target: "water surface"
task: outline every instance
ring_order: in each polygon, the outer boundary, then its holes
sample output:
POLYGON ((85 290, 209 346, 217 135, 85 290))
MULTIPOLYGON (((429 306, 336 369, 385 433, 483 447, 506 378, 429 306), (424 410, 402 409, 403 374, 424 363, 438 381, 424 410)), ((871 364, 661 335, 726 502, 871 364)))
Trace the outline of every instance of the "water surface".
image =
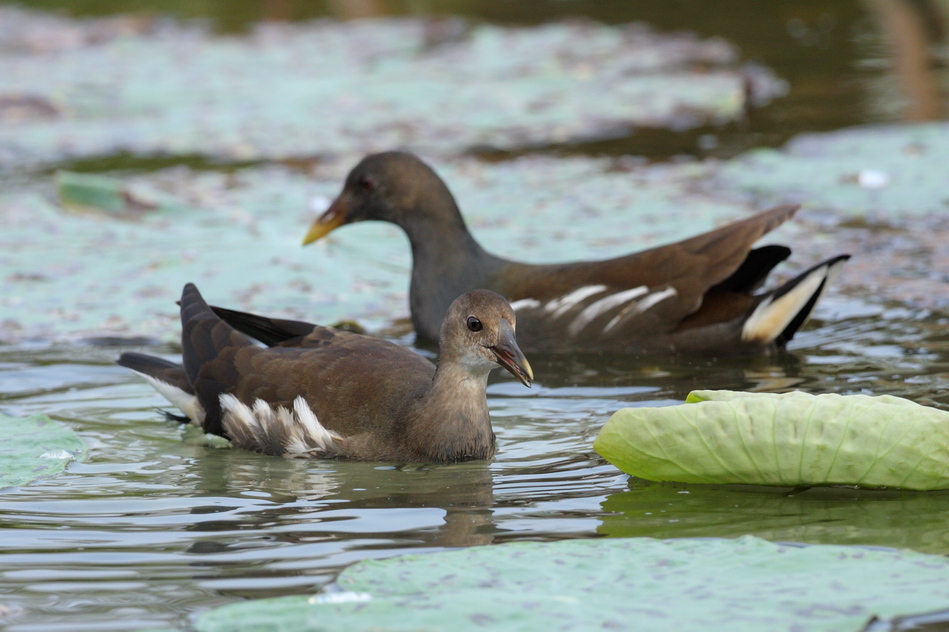
MULTIPOLYGON (((0 600, 15 610, 5 618, 10 630, 134 629, 151 625, 185 624, 193 614, 238 599, 309 593, 330 581, 339 569, 357 560, 407 552, 513 541, 610 536, 731 537, 749 533, 777 541, 893 546, 949 554, 949 492, 919 493, 840 488, 803 490, 662 484, 632 481, 592 452, 592 439, 610 414, 620 407, 679 403, 693 387, 777 391, 794 387, 816 392, 895 394, 944 407, 949 404, 947 319, 897 308, 887 310, 838 298, 823 308, 825 317, 799 336, 793 351, 771 357, 722 360, 606 359, 597 357, 531 358, 538 381, 532 390, 497 375, 488 392, 499 448, 495 461, 444 466, 289 460, 208 446, 200 434, 163 419, 156 409, 166 403, 144 383, 111 362, 123 348, 104 346, 24 347, 0 349, 0 412, 19 415, 43 412, 74 427, 92 447, 89 462, 72 464, 65 475, 0 492, 0 600)), ((134 347, 173 357, 174 349, 165 346, 134 347)))
MULTIPOLYGON (((531 391, 497 374, 488 394, 499 446, 495 461, 445 466, 287 460, 208 446, 203 437, 162 419, 163 398, 112 361, 123 351, 132 349, 175 357, 175 347, 88 344, 0 346, 0 412, 11 415, 45 413, 77 430, 91 446, 89 461, 72 464, 64 475, 0 492, 0 624, 13 631, 120 630, 187 624, 195 614, 234 600, 313 592, 353 561, 408 552, 513 541, 617 536, 724 537, 752 534, 778 541, 908 547, 937 554, 949 554, 949 492, 920 493, 839 488, 803 490, 660 484, 631 480, 594 454, 591 441, 610 414, 620 407, 677 404, 694 388, 888 394, 949 408, 949 320, 945 316, 833 296, 820 307, 819 318, 796 338, 789 353, 764 358, 702 359, 531 357, 538 382, 531 391)), ((567 15, 583 15, 611 23, 645 19, 664 29, 684 28, 737 42, 745 56, 768 65, 791 83, 790 93, 737 125, 684 131, 640 130, 628 137, 583 145, 550 147, 555 152, 638 154, 664 161, 678 155, 732 155, 753 146, 781 144, 793 134, 903 118, 901 95, 889 88, 881 37, 863 3, 831 0, 784 3, 733 1, 713 3, 682 0, 670 3, 580 2, 492 3, 488 2, 370 3, 384 13, 406 13, 408 6, 504 23, 534 23, 567 15)), ((279 6, 291 20, 327 16, 344 3, 259 2, 222 3, 166 2, 160 8, 186 17, 209 16, 222 31, 242 30, 279 6)), ((31 0, 25 5, 97 14, 158 9, 158 3, 31 0)), ((135 156, 91 164, 91 170, 149 169, 135 156)))

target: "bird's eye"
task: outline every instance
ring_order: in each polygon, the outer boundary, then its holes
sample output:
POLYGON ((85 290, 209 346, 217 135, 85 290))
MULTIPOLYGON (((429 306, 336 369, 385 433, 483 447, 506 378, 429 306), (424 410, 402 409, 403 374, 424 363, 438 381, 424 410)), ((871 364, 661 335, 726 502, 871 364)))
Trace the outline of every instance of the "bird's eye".
POLYGON ((469 316, 467 320, 467 326, 469 330, 475 332, 483 330, 483 325, 479 319, 473 316, 469 316))
POLYGON ((359 178, 357 183, 360 188, 367 191, 372 191, 376 188, 377 184, 375 180, 368 176, 363 176, 359 178))

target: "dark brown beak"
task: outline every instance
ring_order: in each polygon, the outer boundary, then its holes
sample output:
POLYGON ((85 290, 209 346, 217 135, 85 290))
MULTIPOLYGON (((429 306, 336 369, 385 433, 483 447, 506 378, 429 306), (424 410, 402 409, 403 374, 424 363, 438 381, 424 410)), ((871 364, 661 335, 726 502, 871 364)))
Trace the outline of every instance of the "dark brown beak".
POLYGON ((341 198, 337 198, 333 203, 311 226, 303 241, 303 245, 307 245, 320 239, 348 221, 348 208, 342 203, 341 198))
POLYGON ((513 329, 507 319, 501 319, 499 341, 497 345, 489 348, 495 355, 498 363, 512 374, 523 384, 529 388, 533 380, 533 375, 531 367, 525 356, 517 345, 513 329))

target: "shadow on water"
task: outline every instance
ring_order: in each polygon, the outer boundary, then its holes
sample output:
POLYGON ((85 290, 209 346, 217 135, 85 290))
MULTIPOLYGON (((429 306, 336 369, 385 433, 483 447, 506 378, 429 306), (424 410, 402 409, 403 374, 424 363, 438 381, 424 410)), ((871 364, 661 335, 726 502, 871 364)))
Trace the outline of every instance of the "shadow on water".
MULTIPOLYGON (((189 526, 188 531, 207 533, 267 529, 280 542, 295 543, 346 539, 358 534, 425 547, 465 546, 491 543, 496 530, 491 518, 494 501, 492 473, 486 463, 472 463, 447 466, 395 465, 337 462, 315 467, 309 462, 268 458, 260 455, 244 455, 250 458, 240 460, 222 459, 205 460, 196 466, 201 482, 195 491, 213 495, 245 494, 256 486, 266 486, 270 500, 279 506, 250 515, 227 516, 189 526), (386 519, 391 509, 403 510, 407 515, 418 509, 425 515, 418 524, 408 525, 386 519), (399 528, 387 531, 393 524, 399 528)), ((194 549, 209 552, 208 540, 194 549)))
POLYGON ((908 492, 838 488, 782 489, 755 487, 661 484, 633 480, 629 490, 608 496, 601 507, 612 515, 603 517, 598 532, 613 537, 736 537, 749 534, 774 541, 816 544, 854 544, 906 548, 940 554, 949 554, 949 529, 945 517, 949 504, 949 492, 908 492))

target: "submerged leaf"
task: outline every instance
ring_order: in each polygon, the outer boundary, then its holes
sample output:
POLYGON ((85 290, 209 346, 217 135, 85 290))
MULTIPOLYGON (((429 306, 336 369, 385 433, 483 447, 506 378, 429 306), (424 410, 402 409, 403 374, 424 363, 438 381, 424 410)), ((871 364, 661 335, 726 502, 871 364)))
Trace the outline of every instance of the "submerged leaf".
POLYGON ((62 171, 57 171, 56 176, 56 183, 62 206, 70 210, 80 212, 102 212, 118 216, 135 216, 148 211, 167 211, 185 208, 181 204, 166 196, 139 186, 132 186, 121 180, 104 176, 62 171))
MULTIPOLYGON (((236 160, 274 159, 409 147, 428 152, 454 153, 472 146, 519 147, 626 135, 632 126, 679 127, 740 119, 750 102, 759 105, 781 95, 786 86, 765 68, 750 73, 739 65, 736 49, 720 39, 701 40, 688 34, 659 34, 642 25, 609 26, 573 21, 520 29, 476 24, 459 37, 431 46, 432 26, 423 20, 375 20, 260 25, 251 36, 216 38, 189 27, 167 25, 159 31, 132 33, 120 38, 90 41, 65 54, 50 56, 23 46, 0 50, 0 94, 31 95, 39 102, 49 102, 55 117, 20 116, 0 133, 0 168, 128 151, 140 154, 198 154, 236 160)), ((16 11, 23 28, 34 27, 42 35, 46 14, 16 11)), ((66 22, 81 34, 95 27, 84 22, 66 22)))
POLYGON ((734 483, 789 486, 838 484, 925 490, 949 488, 949 413, 896 397, 825 394, 816 396, 800 392, 777 394, 718 391, 694 391, 683 405, 661 408, 629 408, 618 411, 604 427, 594 443, 595 450, 626 473, 649 480, 694 483, 734 483))
POLYGON ((60 473, 64 470, 70 461, 84 459, 86 447, 81 438, 69 428, 53 421, 44 415, 15 418, 0 414, 0 488, 24 485, 39 478, 60 473))

